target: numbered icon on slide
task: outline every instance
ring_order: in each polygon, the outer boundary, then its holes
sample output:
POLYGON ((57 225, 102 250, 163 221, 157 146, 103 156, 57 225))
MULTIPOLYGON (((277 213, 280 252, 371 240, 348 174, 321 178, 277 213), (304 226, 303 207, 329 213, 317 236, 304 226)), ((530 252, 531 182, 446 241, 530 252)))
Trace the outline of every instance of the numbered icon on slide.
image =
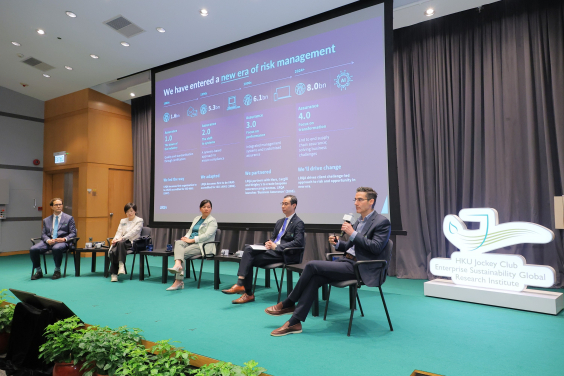
POLYGON ((305 93, 306 89, 306 87, 304 83, 298 83, 295 88, 295 92, 297 95, 301 95, 305 93))
POLYGON ((252 95, 248 94, 246 95, 245 96, 243 101, 246 106, 249 106, 253 101, 252 95))
POLYGON ((168 122, 170 119, 170 115, 169 113, 165 113, 163 117, 163 121, 166 122, 168 122))
POLYGON ((200 108, 200 113, 203 115, 207 113, 208 109, 207 105, 206 104, 202 104, 200 108))
POLYGON ((187 111, 187 115, 190 117, 196 117, 198 113, 198 111, 191 106, 187 111))

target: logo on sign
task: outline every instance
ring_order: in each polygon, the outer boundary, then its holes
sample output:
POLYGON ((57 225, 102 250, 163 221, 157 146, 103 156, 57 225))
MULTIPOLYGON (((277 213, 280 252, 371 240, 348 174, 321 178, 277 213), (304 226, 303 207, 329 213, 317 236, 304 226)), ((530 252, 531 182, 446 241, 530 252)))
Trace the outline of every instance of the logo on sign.
POLYGON ((547 228, 534 223, 522 222, 511 222, 499 224, 498 212, 492 208, 461 209, 459 216, 453 215, 447 215, 443 222, 443 232, 445 236, 461 252, 454 252, 450 258, 435 258, 431 260, 430 267, 431 273, 438 276, 450 277, 455 284, 483 287, 514 291, 523 291, 527 286, 550 287, 555 283, 555 270, 549 266, 526 264, 525 258, 519 255, 487 254, 494 250, 512 245, 528 243, 545 244, 551 242, 554 238, 554 233, 547 228), (464 222, 477 222, 481 225, 475 230, 469 230, 464 222))

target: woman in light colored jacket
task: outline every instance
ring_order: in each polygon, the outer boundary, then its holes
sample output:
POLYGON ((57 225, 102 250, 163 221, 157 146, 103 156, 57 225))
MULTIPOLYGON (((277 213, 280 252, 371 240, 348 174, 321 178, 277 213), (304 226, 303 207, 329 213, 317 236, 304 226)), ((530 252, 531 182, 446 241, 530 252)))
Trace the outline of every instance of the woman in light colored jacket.
MULTIPOLYGON (((185 236, 175 242, 174 251, 175 265, 168 269, 172 274, 175 274, 175 282, 166 290, 178 290, 184 288, 184 271, 187 267, 184 259, 200 254, 204 257, 204 251, 203 244, 215 240, 215 234, 218 226, 215 218, 210 215, 212 210, 212 205, 211 201, 206 199, 200 203, 200 210, 202 214, 194 219, 190 228, 185 236)), ((209 254, 215 254, 215 244, 209 246, 204 250, 209 254)))
POLYGON ((118 274, 126 274, 124 266, 128 250, 132 249, 132 242, 140 237, 143 225, 143 219, 136 216, 137 206, 133 203, 127 203, 124 208, 126 218, 122 219, 119 224, 115 235, 112 240, 110 250, 109 250, 111 282, 118 282, 118 274))

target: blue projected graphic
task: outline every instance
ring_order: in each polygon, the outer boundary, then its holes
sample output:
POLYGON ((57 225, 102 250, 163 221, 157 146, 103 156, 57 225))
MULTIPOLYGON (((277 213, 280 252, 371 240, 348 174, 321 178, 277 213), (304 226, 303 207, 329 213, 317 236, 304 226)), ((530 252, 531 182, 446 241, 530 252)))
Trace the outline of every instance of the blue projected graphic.
POLYGON ((304 83, 298 83, 295 88, 295 93, 298 95, 303 95, 305 93, 306 89, 306 87, 304 83))
POLYGON ((345 70, 346 71, 341 71, 335 80, 335 84, 342 92, 342 90, 347 88, 353 80, 352 79, 353 76, 345 70))
POLYGON ((207 113, 208 109, 206 104, 202 104, 200 108, 200 113, 203 115, 207 113))
POLYGON ((290 90, 290 86, 286 86, 282 87, 279 87, 277 88, 275 93, 274 94, 274 101, 277 101, 281 99, 289 98, 291 97, 290 90))
POLYGON ((163 121, 166 122, 168 122, 170 120, 170 116, 169 113, 165 113, 163 117, 163 121))
POLYGON ((250 94, 246 94, 248 95, 245 95, 243 102, 246 106, 249 106, 253 101, 253 99, 251 95, 250 94))
POLYGON ((191 106, 190 106, 187 111, 187 115, 190 117, 194 117, 197 116, 198 112, 198 111, 191 106))
POLYGON ((240 108, 240 106, 237 106, 236 103, 236 96, 230 96, 228 99, 228 105, 227 110, 232 110, 240 108))

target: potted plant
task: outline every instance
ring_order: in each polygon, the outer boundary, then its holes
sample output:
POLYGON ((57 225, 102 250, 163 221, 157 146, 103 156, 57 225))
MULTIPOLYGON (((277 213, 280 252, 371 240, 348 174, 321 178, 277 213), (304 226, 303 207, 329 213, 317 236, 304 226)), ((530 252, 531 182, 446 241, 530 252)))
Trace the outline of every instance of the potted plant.
POLYGON ((151 349, 147 349, 142 346, 136 346, 130 345, 125 352, 127 359, 117 371, 115 375, 153 376, 172 376, 187 375, 195 368, 190 365, 190 361, 196 358, 193 354, 180 348, 173 347, 169 340, 158 341, 151 349))
POLYGON ((53 376, 58 376, 83 375, 80 369, 82 366, 81 360, 77 355, 79 352, 79 340, 82 336, 82 324, 76 315, 64 320, 60 320, 46 328, 44 336, 46 341, 39 349, 39 357, 44 359, 48 363, 54 362, 53 376))
POLYGON ((191 374, 198 376, 258 376, 267 370, 261 367, 257 367, 258 363, 253 360, 249 360, 251 361, 244 363, 245 367, 238 366, 231 363, 222 361, 205 365, 196 370, 191 371, 191 374))
POLYGON ((76 356, 84 360, 84 364, 81 369, 85 372, 83 376, 102 375, 106 375, 113 376, 126 360, 125 351, 132 346, 141 346, 142 337, 138 334, 142 331, 138 329, 128 329, 125 325, 114 330, 107 327, 91 326, 83 330, 78 344, 79 350, 76 356))
POLYGON ((9 339, 11 325, 14 313, 15 305, 9 304, 6 300, 7 296, 6 295, 7 289, 2 289, 0 292, 0 354, 4 354, 7 350, 9 339))

